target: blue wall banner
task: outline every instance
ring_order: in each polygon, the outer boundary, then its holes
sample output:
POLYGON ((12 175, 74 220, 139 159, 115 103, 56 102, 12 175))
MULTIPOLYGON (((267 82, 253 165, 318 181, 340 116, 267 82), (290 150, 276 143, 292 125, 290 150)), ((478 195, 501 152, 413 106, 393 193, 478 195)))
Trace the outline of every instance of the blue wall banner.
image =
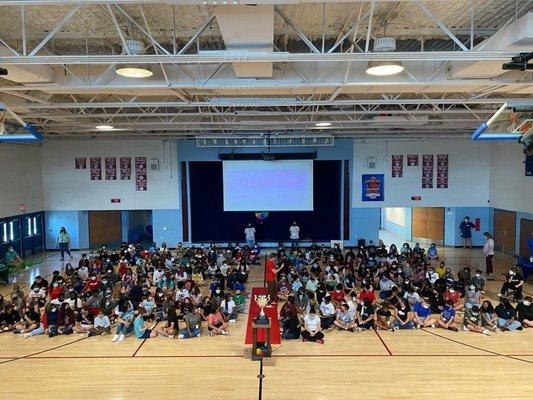
POLYGON ((384 201, 384 174, 362 174, 362 201, 384 201))

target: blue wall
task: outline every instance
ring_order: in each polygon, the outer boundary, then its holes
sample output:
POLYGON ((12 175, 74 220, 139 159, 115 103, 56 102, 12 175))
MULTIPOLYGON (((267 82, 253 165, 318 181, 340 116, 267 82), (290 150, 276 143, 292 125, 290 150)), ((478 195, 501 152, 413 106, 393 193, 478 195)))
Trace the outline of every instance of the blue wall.
POLYGON ((398 236, 408 241, 411 241, 412 233, 411 235, 412 225, 412 209, 406 206, 405 211, 405 217, 404 226, 401 226, 391 221, 387 220, 386 215, 386 209, 384 208, 381 209, 381 228, 393 233, 398 236))
POLYGON ((161 209, 159 210, 153 210, 152 214, 153 232, 153 239, 159 246, 162 242, 166 242, 169 247, 174 247, 177 243, 182 241, 183 236, 182 231, 182 219, 181 210, 177 209, 161 209))
POLYGON ((356 244, 358 239, 365 239, 368 245, 368 240, 373 240, 376 245, 379 241, 379 231, 381 215, 380 208, 351 208, 350 213, 350 240, 348 241, 348 245, 352 245, 356 244))
POLYGON ((459 226, 465 216, 469 216, 472 223, 474 223, 476 218, 481 218, 481 223, 480 230, 476 231, 474 228, 472 231, 472 244, 475 246, 483 246, 485 240, 482 232, 491 231, 492 227, 491 220, 491 212, 489 207, 454 207, 454 208, 445 208, 445 245, 450 246, 462 246, 462 239, 459 230, 459 226))
POLYGON ((70 210, 68 211, 45 211, 45 248, 48 250, 52 250, 57 248, 56 243, 60 227, 64 226, 69 234, 71 239, 71 249, 84 249, 89 247, 88 213, 85 211, 70 210))

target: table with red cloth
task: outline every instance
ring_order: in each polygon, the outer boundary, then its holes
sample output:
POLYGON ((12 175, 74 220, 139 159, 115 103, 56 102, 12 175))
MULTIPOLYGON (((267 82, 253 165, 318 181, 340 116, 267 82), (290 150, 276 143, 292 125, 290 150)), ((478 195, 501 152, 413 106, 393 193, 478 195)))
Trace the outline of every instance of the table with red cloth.
MULTIPOLYGON (((253 344, 253 333, 252 324, 255 319, 260 313, 260 308, 253 298, 257 295, 267 295, 267 287, 254 287, 252 291, 247 324, 245 341, 245 345, 249 345, 253 344)), ((270 319, 271 323, 271 344, 281 344, 280 329, 277 309, 277 305, 269 305, 263 309, 265 313, 270 319)), ((258 341, 262 342, 266 341, 266 329, 258 329, 258 341)))

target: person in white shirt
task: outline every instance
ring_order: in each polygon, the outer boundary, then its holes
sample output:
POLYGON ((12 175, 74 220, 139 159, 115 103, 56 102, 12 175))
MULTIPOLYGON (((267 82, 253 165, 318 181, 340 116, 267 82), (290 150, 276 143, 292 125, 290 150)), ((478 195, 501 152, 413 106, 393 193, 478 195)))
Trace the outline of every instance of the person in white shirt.
POLYGON ((245 229, 244 231, 246 240, 247 243, 250 248, 255 244, 255 235, 256 231, 254 227, 253 227, 251 223, 249 223, 245 229))
POLYGON ((310 341, 322 344, 324 343, 324 334, 320 331, 322 330, 320 317, 316 313, 315 308, 316 307, 312 306, 307 313, 304 318, 304 329, 301 334, 304 342, 310 341))
POLYGON ((225 317, 230 321, 227 322, 233 323, 237 320, 238 312, 236 308, 236 305, 230 293, 225 294, 225 299, 221 301, 220 305, 220 309, 225 317))
POLYGON ((489 280, 491 278, 493 274, 493 270, 492 259, 494 255, 494 248, 495 244, 493 239, 490 233, 488 232, 484 232, 484 236, 486 240, 486 241, 483 247, 483 252, 485 256, 486 260, 486 272, 489 276, 489 280))
POLYGON ((93 327, 90 328, 88 334, 89 337, 94 336, 106 334, 110 332, 111 328, 111 323, 109 317, 105 315, 103 309, 100 310, 97 316, 95 316, 93 323, 93 327))
POLYGON ((335 313, 335 307, 331 301, 331 297, 328 293, 323 299, 319 307, 321 316, 321 323, 322 329, 327 329, 332 326, 336 318, 335 313))
POLYGON ((298 243, 300 236, 300 229, 296 221, 294 221, 290 228, 289 227, 291 246, 292 248, 297 247, 298 247, 299 243, 298 243))

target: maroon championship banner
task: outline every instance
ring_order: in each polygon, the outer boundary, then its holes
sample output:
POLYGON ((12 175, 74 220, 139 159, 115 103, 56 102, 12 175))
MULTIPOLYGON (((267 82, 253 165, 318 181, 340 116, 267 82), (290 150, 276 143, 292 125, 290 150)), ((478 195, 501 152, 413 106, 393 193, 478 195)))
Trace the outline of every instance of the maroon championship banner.
POLYGON ((90 157, 90 179, 93 180, 102 180, 102 172, 101 157, 90 157))
POLYGON ((105 174, 106 180, 116 180, 117 178, 117 167, 116 158, 114 157, 106 157, 104 161, 105 165, 105 174))
POLYGON ((449 158, 448 154, 437 154, 437 167, 436 188, 448 188, 448 178, 449 162, 449 158))
POLYGON ((408 154, 407 157, 407 166, 418 166, 419 164, 419 159, 418 154, 408 154))
POLYGON ((85 169, 87 168, 86 159, 85 157, 76 157, 75 160, 75 169, 85 169))
POLYGON ((392 178, 399 178, 403 177, 403 155, 392 155, 391 158, 391 170, 392 178))
POLYGON ((132 164, 132 162, 131 157, 120 157, 120 179, 123 180, 131 180, 132 164))
POLYGON ((87 169, 87 158, 83 157, 77 157, 75 158, 74 159, 74 168, 77 169, 87 169))
POLYGON ((147 191, 147 166, 146 157, 135 157, 135 186, 136 190, 141 191, 147 191))
POLYGON ((422 157, 422 188, 433 188, 433 176, 434 158, 434 154, 423 154, 422 157))

